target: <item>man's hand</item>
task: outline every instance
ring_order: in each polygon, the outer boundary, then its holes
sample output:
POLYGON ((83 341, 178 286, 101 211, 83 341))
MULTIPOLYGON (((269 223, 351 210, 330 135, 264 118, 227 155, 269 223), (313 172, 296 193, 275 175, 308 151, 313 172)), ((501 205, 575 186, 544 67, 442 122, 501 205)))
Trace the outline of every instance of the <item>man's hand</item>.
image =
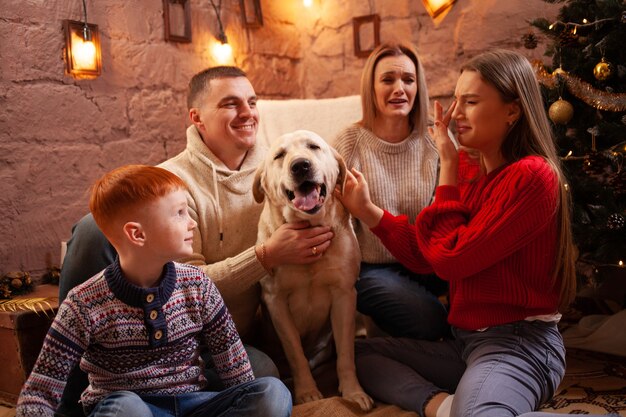
POLYGON ((287 223, 280 226, 264 244, 266 249, 265 260, 266 267, 272 269, 277 266, 285 264, 305 264, 315 262, 328 248, 334 235, 329 226, 317 226, 313 227, 306 221, 295 223, 287 223))

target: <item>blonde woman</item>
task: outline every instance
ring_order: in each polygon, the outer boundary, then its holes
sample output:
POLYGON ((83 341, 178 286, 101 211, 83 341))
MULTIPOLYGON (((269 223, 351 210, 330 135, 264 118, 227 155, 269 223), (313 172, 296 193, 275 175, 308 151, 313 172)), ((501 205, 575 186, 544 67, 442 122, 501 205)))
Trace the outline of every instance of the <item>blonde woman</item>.
POLYGON ((559 311, 571 301, 575 288, 575 252, 570 231, 568 199, 551 132, 533 70, 527 59, 515 52, 499 50, 478 55, 463 66, 455 91, 456 100, 445 114, 439 104, 435 103, 435 124, 433 133, 440 157, 441 168, 434 202, 420 213, 414 225, 410 225, 406 216, 395 216, 374 204, 369 196, 368 185, 362 174, 354 170, 342 197, 345 206, 378 236, 386 247, 408 268, 417 272, 433 272, 450 283, 450 309, 448 321, 452 326, 452 338, 437 342, 387 338, 367 339, 358 342, 356 351, 358 376, 366 391, 379 400, 395 404, 424 416, 517 416, 539 409, 540 405, 551 398, 565 372, 565 349, 557 327, 559 311), (455 120, 459 144, 478 151, 480 159, 475 161, 456 149, 446 132, 450 120, 455 120))
MULTIPOLYGON (((363 116, 361 121, 344 129, 332 143, 348 165, 361 171, 368 177, 372 201, 394 214, 406 213, 413 218, 431 201, 437 181, 438 157, 436 145, 427 132, 428 98, 424 72, 416 50, 410 44, 386 43, 376 48, 370 55, 362 72, 361 93, 363 116)), ((417 274, 404 267, 366 226, 356 220, 355 228, 362 255, 361 273, 357 284, 357 310, 371 318, 380 330, 390 335, 435 340, 447 333, 449 328, 446 322, 447 311, 437 297, 447 291, 447 284, 434 276, 417 274)))

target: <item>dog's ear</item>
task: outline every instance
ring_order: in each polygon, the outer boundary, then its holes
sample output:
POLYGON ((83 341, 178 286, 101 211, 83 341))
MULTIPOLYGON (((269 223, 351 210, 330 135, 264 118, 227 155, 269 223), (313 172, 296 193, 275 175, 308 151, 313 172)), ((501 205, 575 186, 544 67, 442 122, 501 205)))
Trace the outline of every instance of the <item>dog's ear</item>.
POLYGON ((264 168, 264 162, 257 169, 255 175, 253 186, 253 195, 256 202, 259 203, 263 202, 265 194, 262 185, 262 180, 264 168))
POLYGON ((335 149, 331 147, 334 156, 337 161, 339 168, 339 174, 337 180, 336 185, 340 185, 341 191, 343 193, 346 180, 347 180, 347 166, 343 158, 335 149))

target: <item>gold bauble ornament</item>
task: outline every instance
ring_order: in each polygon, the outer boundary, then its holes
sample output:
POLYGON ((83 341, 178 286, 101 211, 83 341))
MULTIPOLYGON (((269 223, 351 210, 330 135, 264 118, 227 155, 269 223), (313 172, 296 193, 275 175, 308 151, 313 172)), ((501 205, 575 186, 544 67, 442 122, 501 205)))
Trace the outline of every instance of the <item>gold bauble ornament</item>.
POLYGON ((549 108, 548 114, 550 119, 557 124, 566 124, 572 119, 574 111, 573 106, 567 101, 560 98, 560 99, 553 103, 549 108))
POLYGON ((602 58, 600 62, 595 66, 593 72, 594 76, 597 80, 604 81, 611 77, 612 71, 611 65, 602 58))

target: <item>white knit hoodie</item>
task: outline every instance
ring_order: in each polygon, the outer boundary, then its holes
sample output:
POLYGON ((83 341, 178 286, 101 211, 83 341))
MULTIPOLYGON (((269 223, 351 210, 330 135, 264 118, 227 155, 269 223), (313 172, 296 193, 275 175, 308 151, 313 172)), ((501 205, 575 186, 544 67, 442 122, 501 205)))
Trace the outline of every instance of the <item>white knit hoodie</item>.
POLYGON ((258 282, 266 273, 256 256, 254 248, 257 237, 257 229, 262 205, 255 202, 252 193, 252 185, 256 169, 264 157, 266 149, 257 144, 249 150, 240 169, 235 171, 231 170, 212 153, 205 144, 195 126, 191 125, 187 130, 187 145, 184 151, 159 165, 180 177, 187 185, 189 189, 188 201, 191 217, 199 224, 194 233, 193 256, 179 261, 198 266, 215 282, 236 324, 239 333, 244 341, 249 337, 254 323, 254 319, 260 300, 260 287, 258 282), (199 217, 198 212, 204 215, 199 217))

